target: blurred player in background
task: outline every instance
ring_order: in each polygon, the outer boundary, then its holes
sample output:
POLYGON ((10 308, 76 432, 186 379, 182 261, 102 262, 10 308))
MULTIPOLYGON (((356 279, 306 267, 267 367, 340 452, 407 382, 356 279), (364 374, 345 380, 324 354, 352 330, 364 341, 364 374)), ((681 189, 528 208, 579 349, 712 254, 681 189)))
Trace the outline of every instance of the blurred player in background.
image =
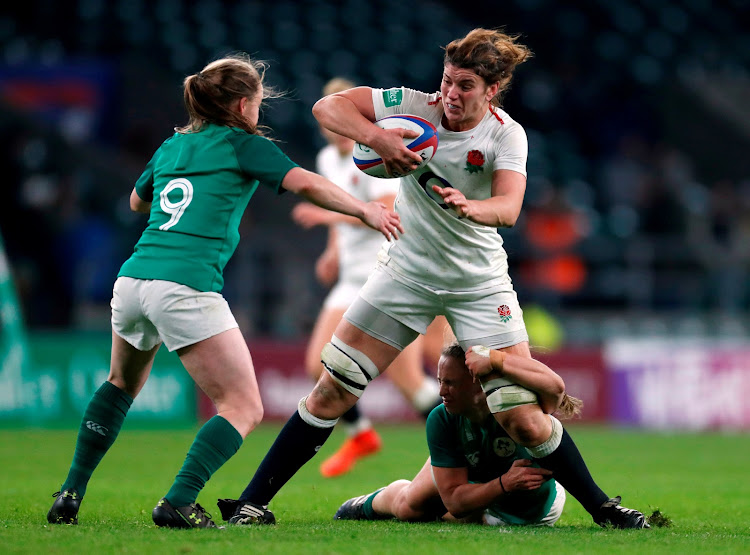
MULTIPOLYGON (((323 209, 310 203, 300 203, 292 210, 294 221, 307 229, 320 224, 328 227, 328 241, 325 249, 317 261, 315 268, 317 278, 324 285, 333 287, 326 298, 317 319, 308 343, 305 364, 308 373, 316 382, 324 370, 321 353, 347 309, 355 300, 359 291, 376 265, 377 254, 383 242, 382 235, 364 225, 358 219, 323 209)), ((352 195, 364 201, 377 200, 392 209, 401 180, 374 178, 358 170, 352 159, 353 140, 322 128, 322 133, 329 144, 318 153, 315 170, 352 195)), ((423 365, 423 341, 421 336, 402 351, 390 366, 388 375, 407 401, 425 418, 440 402, 437 381, 425 373, 423 365)), ((362 415, 357 403, 342 415, 348 437, 338 451, 321 464, 320 473, 326 477, 335 477, 348 472, 358 459, 376 452, 381 448, 381 438, 373 428, 369 419, 362 415)), ((325 85, 323 92, 325 96, 353 88, 355 84, 343 78, 334 78, 325 85)), ((440 335, 446 321, 442 316, 428 328, 428 333, 440 335)), ((438 340, 437 354, 441 346, 438 340)))
MULTIPOLYGON (((528 146, 524 128, 499 106, 503 94, 509 87, 516 67, 530 57, 531 52, 514 37, 497 30, 477 29, 445 46, 440 91, 432 94, 405 88, 378 89, 359 87, 324 97, 312 109, 321 126, 368 146, 381 156, 390 175, 404 175, 396 207, 406 231, 400 241, 389 244, 378 255, 379 262, 321 354, 328 369, 311 393, 302 399, 243 493, 231 522, 242 524, 271 521, 267 505, 279 489, 321 448, 339 417, 355 403, 368 384, 440 314, 444 314, 463 349, 480 344, 518 356, 531 357, 523 315, 509 273, 507 257, 498 228, 513 226, 519 217, 525 193, 528 146), (405 146, 403 139, 419 135, 402 129, 383 130, 372 122, 395 114, 412 114, 428 120, 439 130, 439 148, 430 162, 418 171, 407 176, 422 160, 405 146)), ((556 417, 542 413, 535 394, 496 375, 482 381, 490 412, 516 443, 526 448, 537 465, 553 471, 556 480, 585 507, 596 523, 623 528, 643 528, 646 522, 642 513, 619 506, 619 498, 609 498, 594 482, 576 445, 556 417)))
POLYGON ((215 61, 184 80, 184 99, 190 122, 161 145, 138 180, 130 197, 131 209, 151 215, 133 254, 121 268, 113 289, 111 366, 109 378, 95 393, 83 415, 71 468, 47 516, 49 523, 77 524, 79 508, 92 473, 115 440, 132 403, 145 384, 162 341, 175 352, 194 381, 215 404, 218 413, 200 429, 170 490, 151 512, 156 525, 175 528, 215 527, 212 518, 195 500, 207 481, 240 447, 244 439, 262 419, 263 409, 249 350, 222 292, 224 268, 239 242, 238 228, 241 216, 260 183, 279 193, 289 190, 325 208, 356 216, 391 239, 401 230, 398 216, 380 203, 357 200, 326 179, 295 164, 273 142, 264 137, 258 126, 260 105, 273 91, 263 88, 265 65, 240 54, 215 61))
MULTIPOLYGON (((560 518, 565 502, 565 491, 552 477, 552 472, 533 463, 526 449, 515 443, 491 415, 483 390, 466 365, 467 355, 457 342, 444 348, 438 367, 438 376, 443 404, 432 412, 427 421, 426 435, 431 456, 413 480, 397 480, 373 493, 348 500, 337 511, 335 518, 343 520, 377 520, 391 518, 407 521, 456 520, 497 525, 552 525, 560 518)), ((566 395, 563 380, 540 361, 520 356, 506 355, 501 370, 506 379, 535 393, 541 406, 546 413, 558 412, 561 418, 579 415, 582 402, 566 395)), ((470 351, 468 358, 472 361, 479 356, 470 351)))

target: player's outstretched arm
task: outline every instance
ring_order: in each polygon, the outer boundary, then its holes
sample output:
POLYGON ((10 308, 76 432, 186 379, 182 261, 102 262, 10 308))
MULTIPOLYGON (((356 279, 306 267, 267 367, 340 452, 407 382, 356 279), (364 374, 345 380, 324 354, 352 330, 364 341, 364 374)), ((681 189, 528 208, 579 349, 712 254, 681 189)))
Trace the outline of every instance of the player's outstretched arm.
POLYGON ((286 189, 305 198, 317 206, 348 215, 356 217, 370 227, 379 231, 388 239, 398 239, 399 234, 404 232, 398 215, 383 204, 378 202, 364 202, 354 197, 327 179, 322 176, 299 167, 295 167, 288 172, 282 182, 282 186, 286 189))

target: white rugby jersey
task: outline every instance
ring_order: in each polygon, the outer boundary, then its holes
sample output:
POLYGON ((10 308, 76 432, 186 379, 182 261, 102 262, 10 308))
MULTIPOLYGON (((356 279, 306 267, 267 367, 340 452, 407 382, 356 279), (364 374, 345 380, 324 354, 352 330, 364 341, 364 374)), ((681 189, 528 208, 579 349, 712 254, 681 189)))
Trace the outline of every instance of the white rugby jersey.
POLYGON ((415 281, 428 285, 434 289, 459 290, 473 289, 508 280, 507 256, 503 246, 503 240, 496 228, 477 224, 467 219, 459 219, 455 211, 444 204, 441 198, 431 190, 431 185, 450 186, 461 191, 467 199, 490 199, 493 171, 501 169, 517 171, 525 176, 528 147, 525 130, 504 111, 493 106, 475 128, 460 132, 449 131, 441 125, 443 110, 439 92, 430 94, 406 88, 373 89, 372 95, 376 119, 397 114, 409 114, 419 116, 431 122, 438 130, 439 142, 436 154, 425 167, 404 178, 395 204, 405 231, 398 241, 385 244, 379 255, 379 260, 415 281))
MULTIPOLYGON (((399 179, 380 179, 369 176, 357 168, 350 153, 342 156, 334 145, 328 145, 318 153, 316 161, 317 172, 330 180, 356 198, 366 202, 373 201, 388 195, 395 195, 398 191, 399 179)), ((363 225, 341 223, 336 225, 337 245, 339 256, 339 281, 357 281, 363 284, 375 266, 378 252, 385 241, 381 233, 363 225)))

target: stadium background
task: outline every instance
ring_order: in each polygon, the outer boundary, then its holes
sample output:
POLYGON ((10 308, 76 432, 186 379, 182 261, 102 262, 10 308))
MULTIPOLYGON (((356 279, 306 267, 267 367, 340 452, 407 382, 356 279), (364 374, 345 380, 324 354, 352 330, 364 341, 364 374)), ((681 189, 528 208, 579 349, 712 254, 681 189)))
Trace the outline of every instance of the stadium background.
MULTIPOLYGON (((146 219, 128 211, 127 198, 138 175, 160 142, 185 121, 180 88, 182 78, 220 55, 241 49, 271 63, 266 82, 288 93, 271 102, 261 117, 294 160, 311 169, 322 142, 310 110, 327 78, 340 74, 362 84, 437 90, 441 71, 441 46, 479 25, 521 34, 536 56, 520 68, 504 106, 526 128, 530 145, 528 186, 524 212, 515 228, 503 231, 514 280, 538 354, 563 375, 571 393, 585 399, 587 418, 626 425, 699 429, 750 429, 750 283, 748 279, 750 248, 750 33, 745 22, 750 8, 748 0, 480 1, 460 6, 453 2, 339 1, 281 1, 273 2, 145 0, 37 1, 7 5, 0 14, 0 163, 4 176, 0 226, 7 261, 1 258, 0 423, 46 425, 75 424, 87 398, 106 376, 108 364, 108 306, 113 278, 141 232, 146 219)), ((278 199, 261 191, 251 202, 241 228, 243 239, 227 269, 225 292, 253 353, 268 417, 285 418, 310 386, 302 371, 302 351, 325 292, 315 281, 312 267, 325 242, 325 232, 298 230, 289 218, 292 194, 278 199)), ((189 424, 201 402, 174 356, 161 352, 151 381, 134 406, 134 420, 189 424)), ((371 415, 384 419, 414 418, 387 381, 377 381, 362 400, 371 415)))

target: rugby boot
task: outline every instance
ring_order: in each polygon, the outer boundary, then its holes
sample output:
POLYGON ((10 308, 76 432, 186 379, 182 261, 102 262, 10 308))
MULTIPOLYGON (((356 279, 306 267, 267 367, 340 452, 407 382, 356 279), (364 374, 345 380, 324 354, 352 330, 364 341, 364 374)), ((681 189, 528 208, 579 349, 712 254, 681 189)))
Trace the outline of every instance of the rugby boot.
POLYGON ((69 489, 56 492, 52 496, 56 498, 47 515, 47 521, 52 524, 61 524, 78 525, 78 520, 77 516, 81 501, 81 497, 75 489, 69 489))
POLYGON ((334 520, 378 520, 391 518, 390 516, 373 513, 372 517, 366 515, 365 513, 364 506, 367 499, 377 493, 383 490, 385 488, 380 488, 374 492, 350 499, 344 502, 335 513, 334 520))
POLYGON ((382 442, 380 437, 374 429, 370 428, 355 435, 347 439, 337 452, 327 459, 321 464, 320 471, 324 477, 334 477, 342 475, 350 471, 358 460, 364 457, 378 452, 381 448, 382 442))
POLYGON ((250 502, 231 499, 218 499, 217 504, 221 512, 222 518, 231 524, 240 525, 251 525, 255 524, 270 525, 274 525, 276 522, 274 514, 265 506, 258 505, 250 502))
POLYGON ((643 513, 636 510, 623 507, 620 505, 621 497, 617 496, 603 503, 594 519, 596 523, 603 527, 610 527, 621 529, 634 529, 651 528, 643 513))
POLYGON ((198 503, 192 503, 188 505, 180 507, 173 507, 166 498, 162 498, 153 510, 152 515, 153 522, 159 527, 178 528, 215 528, 217 527, 210 514, 198 503))

